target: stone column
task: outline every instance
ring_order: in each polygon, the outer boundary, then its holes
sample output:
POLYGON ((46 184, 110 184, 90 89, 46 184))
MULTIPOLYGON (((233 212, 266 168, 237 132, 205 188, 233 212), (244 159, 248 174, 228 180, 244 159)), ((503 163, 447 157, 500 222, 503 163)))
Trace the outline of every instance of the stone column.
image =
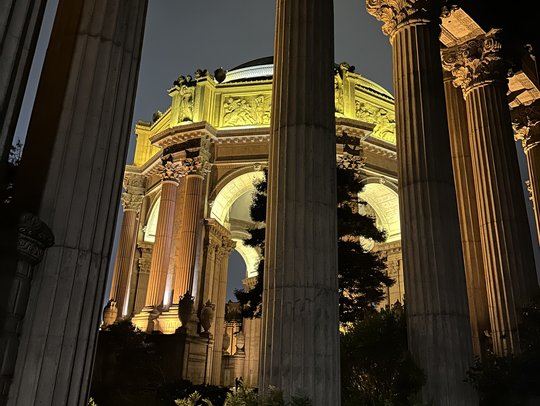
POLYGON ((12 380, 15 367, 20 336, 29 299, 34 267, 42 260, 45 250, 54 244, 54 238, 49 228, 35 216, 28 214, 24 214, 19 221, 17 248, 19 259, 16 268, 15 277, 8 296, 9 307, 5 311, 0 338, 0 405, 7 405, 9 389, 12 380))
POLYGON ((516 139, 522 140, 523 150, 526 156, 527 160, 529 176, 529 188, 535 216, 537 235, 540 240, 540 100, 536 100, 534 103, 528 106, 518 106, 511 111, 514 130, 516 139))
POLYGON ((409 347, 414 358, 427 375, 427 381, 422 390, 423 401, 440 405, 477 405, 473 389, 463 381, 473 359, 464 268, 450 150, 440 55, 439 34, 439 19, 442 2, 426 0, 399 1, 387 0, 366 0, 367 11, 383 23, 383 32, 389 36, 393 52, 393 71, 397 128, 398 168, 402 244, 405 282, 409 347))
POLYGON ((55 237, 55 243, 46 253, 36 271, 22 333, 16 368, 8 405, 48 405, 85 404, 88 400, 88 391, 106 282, 130 131, 147 2, 143 0, 126 2, 118 0, 60 0, 28 130, 17 186, 15 201, 19 206, 39 215, 40 219, 49 226, 55 237))
POLYGON ((455 76, 454 84, 463 89, 466 100, 479 221, 491 322, 491 332, 494 351, 498 354, 519 353, 519 341, 518 328, 520 308, 528 302, 538 285, 536 275, 529 227, 525 207, 508 103, 506 95, 509 65, 500 55, 501 46, 497 30, 491 30, 488 34, 470 41, 463 45, 446 50, 443 54, 443 66, 455 76))
POLYGON ((444 86, 447 110, 452 161, 461 234, 461 239, 467 288, 472 337, 473 351, 476 356, 480 356, 489 346, 486 335, 491 331, 485 280, 479 222, 476 201, 476 191, 474 180, 466 107, 462 92, 452 85, 452 76, 446 72, 444 76, 444 86))
POLYGON ((12 141, 22 102, 30 69, 32 62, 46 4, 46 0, 3 0, 0 6, 0 62, 0 115, 0 161, 2 165, 0 172, 3 178, 4 168, 12 141))
POLYGON ((156 229, 155 241, 153 247, 150 271, 150 276, 146 298, 145 309, 149 311, 163 303, 167 274, 170 260, 176 198, 176 191, 181 173, 179 164, 168 161, 163 163, 159 170, 162 177, 162 183, 160 204, 156 229))
POLYGON ((177 256, 179 263, 177 264, 176 273, 174 279, 174 295, 176 299, 188 291, 193 293, 193 281, 194 271, 198 242, 198 230, 200 229, 202 217, 201 206, 204 184, 204 178, 210 167, 210 165, 206 157, 201 155, 193 158, 185 158, 182 162, 182 168, 185 185, 185 193, 183 215, 181 223, 181 227, 177 241, 177 256))
POLYGON ((276 33, 274 47, 274 80, 269 162, 269 176, 264 286, 262 315, 263 323, 259 388, 264 392, 271 384, 283 390, 286 400, 297 394, 306 394, 315 405, 340 405, 339 333, 337 265, 336 194, 336 155, 334 105, 334 79, 333 2, 329 0, 279 0, 277 4, 276 33))
POLYGON ((150 243, 141 243, 138 248, 140 252, 137 265, 138 271, 137 284, 136 282, 132 313, 135 314, 139 313, 144 308, 146 301, 146 297, 149 281, 152 250, 153 245, 150 243))
POLYGON ((140 175, 126 174, 124 181, 124 185, 125 191, 122 196, 122 204, 124 212, 120 234, 110 294, 109 298, 117 302, 118 313, 118 320, 126 315, 128 302, 131 277, 137 240, 139 215, 144 195, 144 183, 145 179, 140 175))
POLYGON ((210 383, 214 385, 221 385, 222 358, 223 356, 223 337, 225 330, 225 311, 228 271, 228 264, 229 256, 236 244, 230 237, 224 237, 222 241, 222 245, 218 250, 219 265, 218 276, 219 274, 218 286, 214 287, 213 301, 216 305, 214 338, 213 357, 210 383))

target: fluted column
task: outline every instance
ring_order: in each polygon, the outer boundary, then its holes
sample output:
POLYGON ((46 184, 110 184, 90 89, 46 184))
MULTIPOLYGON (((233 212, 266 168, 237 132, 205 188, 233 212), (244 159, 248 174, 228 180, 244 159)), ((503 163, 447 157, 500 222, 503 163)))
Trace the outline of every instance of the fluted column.
POLYGON ((491 332, 494 351, 499 354, 520 352, 518 328, 520 308, 528 302, 538 285, 536 275, 529 228, 526 213, 507 97, 507 85, 506 76, 509 66, 500 54, 501 44, 498 39, 498 31, 492 30, 486 36, 474 39, 463 45, 449 49, 443 53, 443 65, 455 75, 454 84, 463 89, 466 100, 479 221, 491 322, 491 332))
POLYGON ((340 405, 339 337, 337 266, 336 192, 336 159, 333 76, 334 55, 333 26, 333 2, 329 0, 278 0, 274 49, 274 80, 269 162, 269 178, 263 302, 263 327, 259 386, 263 392, 273 385, 283 390, 285 398, 302 393, 308 396, 315 406, 340 405))
POLYGON ((491 331, 487 296, 478 215, 477 210, 475 188, 466 107, 462 92, 453 85, 451 75, 447 72, 444 76, 444 84, 452 160, 458 211, 460 221, 461 239, 466 279, 472 337, 473 351, 476 356, 480 356, 489 346, 486 335, 491 331))
POLYGON ((163 304, 167 275, 171 253, 175 209, 177 189, 181 172, 179 164, 167 160, 160 168, 160 173, 162 180, 161 196, 157 222, 155 240, 152 253, 149 282, 146 298, 145 309, 149 311, 153 308, 163 304))
POLYGON ((112 282, 109 298, 115 301, 118 309, 118 318, 121 318, 127 314, 127 310, 131 277, 137 240, 139 215, 144 195, 144 183, 145 179, 141 175, 127 174, 124 180, 124 185, 125 191, 122 196, 122 205, 124 211, 112 282))
POLYGON ((210 165, 206 157, 202 156, 198 156, 193 158, 186 158, 181 162, 185 186, 185 194, 181 225, 177 242, 177 256, 178 262, 174 279, 174 294, 175 298, 186 293, 187 291, 192 292, 194 271, 198 242, 198 232, 200 228, 202 217, 201 206, 204 184, 204 177, 208 173, 210 165))
POLYGON ((53 232, 55 244, 47 250, 36 270, 22 332, 16 368, 8 405, 77 405, 86 403, 108 270, 131 124, 132 113, 137 81, 147 1, 93 0, 60 0, 29 126, 14 199, 19 206, 36 214, 53 232))
POLYGON ((29 74, 45 8, 46 0, 4 0, 0 6, 0 124, 0 161, 2 165, 0 172, 2 177, 10 146, 12 142, 29 74))
POLYGON ((153 245, 149 243, 143 243, 137 248, 140 251, 137 265, 138 273, 133 300, 133 307, 131 313, 134 314, 139 313, 144 308, 146 301, 146 296, 148 288, 152 253, 152 249, 153 245))
POLYGON ((433 401, 437 405, 477 405, 472 388, 463 382, 473 359, 466 286, 448 132, 439 44, 441 1, 419 0, 366 0, 367 11, 383 22, 383 32, 389 36, 393 52, 393 72, 397 129, 398 168, 402 246, 405 282, 409 346, 414 358, 426 374, 427 381, 422 390, 423 402, 433 401))
POLYGON ((222 245, 218 250, 219 264, 218 277, 219 275, 218 284, 214 289, 213 301, 216 305, 214 339, 211 379, 211 384, 217 385, 221 385, 222 358, 223 354, 223 335, 225 331, 225 312, 229 256, 236 244, 228 237, 224 237, 222 245))
POLYGON ((21 216, 18 225, 18 231, 17 252, 20 259, 17 264, 14 281, 10 286, 11 290, 7 298, 9 306, 4 314, 0 334, 0 405, 7 405, 9 389, 12 380, 15 367, 20 336, 30 294, 32 280, 35 266, 42 260, 45 250, 54 244, 54 238, 49 228, 35 216, 27 213, 21 216))
POLYGON ((536 100, 534 103, 528 106, 518 106, 511 111, 514 130, 516 139, 522 140, 523 151, 526 155, 529 175, 529 189, 533 206, 535 218, 537 234, 540 242, 540 100, 536 100))

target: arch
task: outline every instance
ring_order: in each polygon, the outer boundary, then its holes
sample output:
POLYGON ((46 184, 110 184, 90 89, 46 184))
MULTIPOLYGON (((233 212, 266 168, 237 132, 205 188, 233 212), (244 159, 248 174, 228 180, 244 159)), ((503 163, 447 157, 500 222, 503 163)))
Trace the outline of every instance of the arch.
POLYGON ((377 220, 377 226, 385 230, 387 234, 387 242, 397 241, 401 239, 400 230, 399 205, 398 193, 386 183, 374 182, 365 184, 363 191, 360 194, 360 198, 368 203, 375 212, 377 220))

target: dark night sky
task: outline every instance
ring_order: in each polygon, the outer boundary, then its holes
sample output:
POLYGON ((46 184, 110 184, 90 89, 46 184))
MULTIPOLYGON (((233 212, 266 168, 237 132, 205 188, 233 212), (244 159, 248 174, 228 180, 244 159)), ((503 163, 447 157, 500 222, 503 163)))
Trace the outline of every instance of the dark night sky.
MULTIPOLYGON (((166 110, 171 102, 167 90, 178 76, 192 74, 199 68, 207 69, 212 72, 219 67, 230 69, 244 62, 273 54, 275 0, 211 0, 191 2, 176 0, 150 0, 149 5, 133 124, 139 120, 150 120, 156 110, 166 110)), ((391 48, 387 38, 381 33, 381 24, 365 12, 365 0, 335 0, 335 62, 345 61, 356 66, 356 71, 386 88, 392 93, 391 48)), ((16 137, 24 139, 32 104, 57 0, 49 0, 36 56, 22 110, 16 137)), ((134 133, 127 159, 128 164, 132 161, 134 133)), ((237 274, 234 279, 240 279, 237 274)))

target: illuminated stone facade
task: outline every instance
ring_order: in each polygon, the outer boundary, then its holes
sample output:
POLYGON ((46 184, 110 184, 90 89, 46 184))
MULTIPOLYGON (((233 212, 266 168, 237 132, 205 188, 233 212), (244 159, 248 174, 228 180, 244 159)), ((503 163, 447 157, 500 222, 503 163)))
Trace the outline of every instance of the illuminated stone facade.
MULTIPOLYGON (((136 127, 137 142, 133 164, 126 167, 125 176, 124 215, 110 298, 118 304, 118 318, 133 316, 132 321, 143 330, 149 332, 158 330, 165 334, 173 334, 182 326, 178 314, 178 300, 188 291, 194 298, 193 315, 187 325, 190 347, 194 354, 210 345, 207 360, 192 361, 196 356, 185 354, 190 367, 185 369, 184 377, 195 382, 207 381, 214 384, 233 385, 235 377, 242 376, 248 385, 258 386, 261 320, 237 320, 233 324, 224 321, 229 252, 236 248, 246 263, 244 287, 249 288, 254 283, 259 256, 258 251, 242 243, 254 225, 248 213, 255 182, 263 178, 262 170, 268 166, 268 156, 272 93, 272 58, 264 58, 225 72, 197 71, 194 76, 179 77, 169 91, 172 101, 170 109, 155 114, 152 122, 139 121, 136 127), (209 335, 201 335, 201 313, 208 304, 215 308, 209 335), (240 330, 244 341, 241 351, 237 345, 240 330), (137 224, 137 232, 133 232, 133 224, 137 224), (123 287, 130 280, 129 290, 123 287), (129 263, 131 272, 124 271, 129 263)), ((367 209, 388 236, 387 242, 373 246, 388 260, 388 270, 397 283, 388 290, 384 305, 404 300, 397 185, 396 139, 393 97, 383 88, 355 72, 355 68, 344 63, 335 66, 334 76, 337 158, 341 165, 355 165, 366 186, 361 196, 368 204, 367 209)))

